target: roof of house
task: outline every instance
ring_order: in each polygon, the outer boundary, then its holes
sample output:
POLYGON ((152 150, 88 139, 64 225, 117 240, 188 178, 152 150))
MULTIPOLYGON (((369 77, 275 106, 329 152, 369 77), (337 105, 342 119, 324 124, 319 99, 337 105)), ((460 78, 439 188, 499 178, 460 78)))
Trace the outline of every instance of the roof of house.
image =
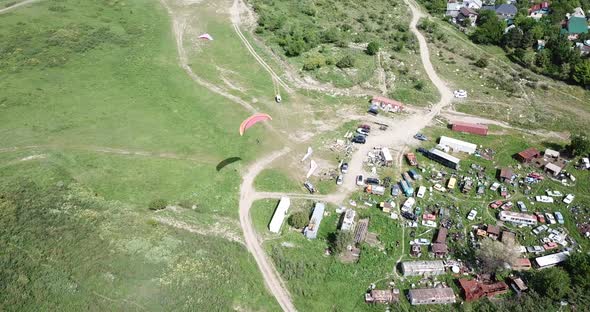
POLYGON ((442 287, 440 288, 434 288, 414 289, 410 289, 408 293, 409 297, 413 299, 413 300, 422 301, 437 300, 435 299, 442 300, 451 300, 455 299, 455 295, 451 287, 442 287))
POLYGON ((512 265, 515 267, 531 267, 531 261, 527 258, 518 258, 512 265))
POLYGON ((561 172, 561 167, 552 163, 548 163, 545 165, 545 169, 549 170, 553 172, 557 173, 561 172))
POLYGON ((366 297, 367 301, 388 302, 395 302, 399 301, 399 289, 395 289, 381 290, 374 289, 370 291, 369 296, 366 297))
POLYGON ((575 34, 588 33, 588 23, 585 17, 573 16, 567 21, 567 30, 569 34, 575 34))
POLYGON ((425 270, 444 270, 444 265, 443 261, 437 260, 433 260, 435 261, 408 261, 402 262, 402 267, 403 271, 413 271, 418 270, 416 271, 425 270))
POLYGON ((517 288, 521 291, 527 290, 528 288, 521 278, 520 277, 518 278, 513 279, 513 283, 516 287, 517 288))
POLYGON ((553 157, 557 157, 556 158, 560 156, 560 152, 550 149, 546 149, 544 153, 545 156, 553 157))
POLYGON ((448 253, 448 246, 444 243, 433 243, 431 246, 432 250, 435 254, 442 253, 448 253))
POLYGON ((470 8, 466 7, 462 7, 459 11, 460 13, 467 17, 470 15, 478 15, 478 13, 474 10, 470 8))
POLYGON ((372 102, 379 102, 383 104, 395 106, 403 106, 403 104, 401 102, 380 96, 374 96, 371 101, 372 102))
POLYGON ((516 7, 514 5, 510 4, 500 4, 495 7, 495 10, 497 14, 508 15, 516 15, 517 11, 518 11, 516 7))
POLYGON ((500 227, 493 225, 488 225, 487 228, 487 233, 490 234, 494 235, 499 236, 500 232, 500 227))
POLYGON ((500 177, 503 178, 512 179, 513 173, 513 171, 509 168, 502 168, 500 172, 500 177))
POLYGON ((540 152, 535 148, 532 147, 518 153, 518 155, 524 159, 530 160, 540 155, 540 152))
POLYGON ((441 227, 440 227, 438 231, 438 233, 435 242, 440 243, 444 243, 446 240, 448 233, 448 232, 447 228, 441 227))
POLYGON ((463 278, 458 280, 461 287, 464 292, 465 296, 468 301, 470 300, 479 298, 485 296, 491 296, 508 291, 508 285, 504 282, 501 281, 487 284, 476 280, 470 280, 463 278))

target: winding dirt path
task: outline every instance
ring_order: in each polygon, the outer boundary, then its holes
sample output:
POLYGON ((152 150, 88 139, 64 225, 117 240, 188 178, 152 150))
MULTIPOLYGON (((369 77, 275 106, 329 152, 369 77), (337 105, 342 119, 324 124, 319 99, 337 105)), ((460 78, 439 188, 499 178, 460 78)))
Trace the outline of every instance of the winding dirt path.
POLYGON ((263 276, 264 282, 279 304, 284 311, 292 312, 296 311, 286 287, 283 282, 271 261, 267 256, 259 240, 251 220, 250 213, 250 209, 254 201, 257 197, 253 184, 255 177, 273 161, 289 152, 290 148, 286 147, 281 150, 276 151, 258 160, 254 164, 250 165, 245 174, 240 189, 239 214, 240 224, 242 228, 247 249, 251 252, 263 276))
POLYGON ((35 2, 42 1, 40 0, 24 0, 26 1, 19 2, 7 7, 0 9, 0 14, 3 14, 13 10, 19 7, 34 3, 35 2))

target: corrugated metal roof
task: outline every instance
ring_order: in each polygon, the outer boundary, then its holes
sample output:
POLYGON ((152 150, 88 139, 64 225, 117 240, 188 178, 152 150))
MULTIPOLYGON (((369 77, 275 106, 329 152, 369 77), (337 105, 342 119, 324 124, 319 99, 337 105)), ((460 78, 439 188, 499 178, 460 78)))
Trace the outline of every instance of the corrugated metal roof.
POLYGON ((444 152, 434 148, 428 152, 434 155, 436 155, 454 163, 459 163, 460 161, 460 159, 456 157, 450 155, 444 152))

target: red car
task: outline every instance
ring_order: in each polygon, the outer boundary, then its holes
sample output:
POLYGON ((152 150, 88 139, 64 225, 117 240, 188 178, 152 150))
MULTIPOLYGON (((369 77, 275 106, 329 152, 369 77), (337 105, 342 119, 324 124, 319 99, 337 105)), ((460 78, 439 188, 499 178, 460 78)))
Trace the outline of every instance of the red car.
POLYGON ((490 208, 491 208, 495 209, 499 207, 504 203, 500 200, 498 200, 493 202, 489 204, 490 208))
POLYGON ((535 213, 535 214, 538 220, 538 222, 543 223, 543 224, 546 223, 545 217, 544 217, 542 213, 536 212, 535 213))
POLYGON ((533 178, 539 180, 543 180, 544 178, 544 176, 538 173, 534 172, 533 172, 529 174, 528 177, 533 178))
POLYGON ((368 132, 370 132, 371 128, 370 125, 364 124, 360 124, 358 128, 361 128, 367 131, 368 132))

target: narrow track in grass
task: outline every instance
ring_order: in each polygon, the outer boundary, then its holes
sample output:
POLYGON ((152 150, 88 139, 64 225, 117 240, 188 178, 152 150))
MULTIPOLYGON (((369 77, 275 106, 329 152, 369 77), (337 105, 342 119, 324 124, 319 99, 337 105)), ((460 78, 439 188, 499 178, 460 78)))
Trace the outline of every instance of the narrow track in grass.
POLYGON ((2 9, 0 9, 0 14, 2 14, 7 13, 20 7, 27 6, 25 5, 31 4, 42 0, 24 0, 26 1, 19 2, 11 5, 2 9))

